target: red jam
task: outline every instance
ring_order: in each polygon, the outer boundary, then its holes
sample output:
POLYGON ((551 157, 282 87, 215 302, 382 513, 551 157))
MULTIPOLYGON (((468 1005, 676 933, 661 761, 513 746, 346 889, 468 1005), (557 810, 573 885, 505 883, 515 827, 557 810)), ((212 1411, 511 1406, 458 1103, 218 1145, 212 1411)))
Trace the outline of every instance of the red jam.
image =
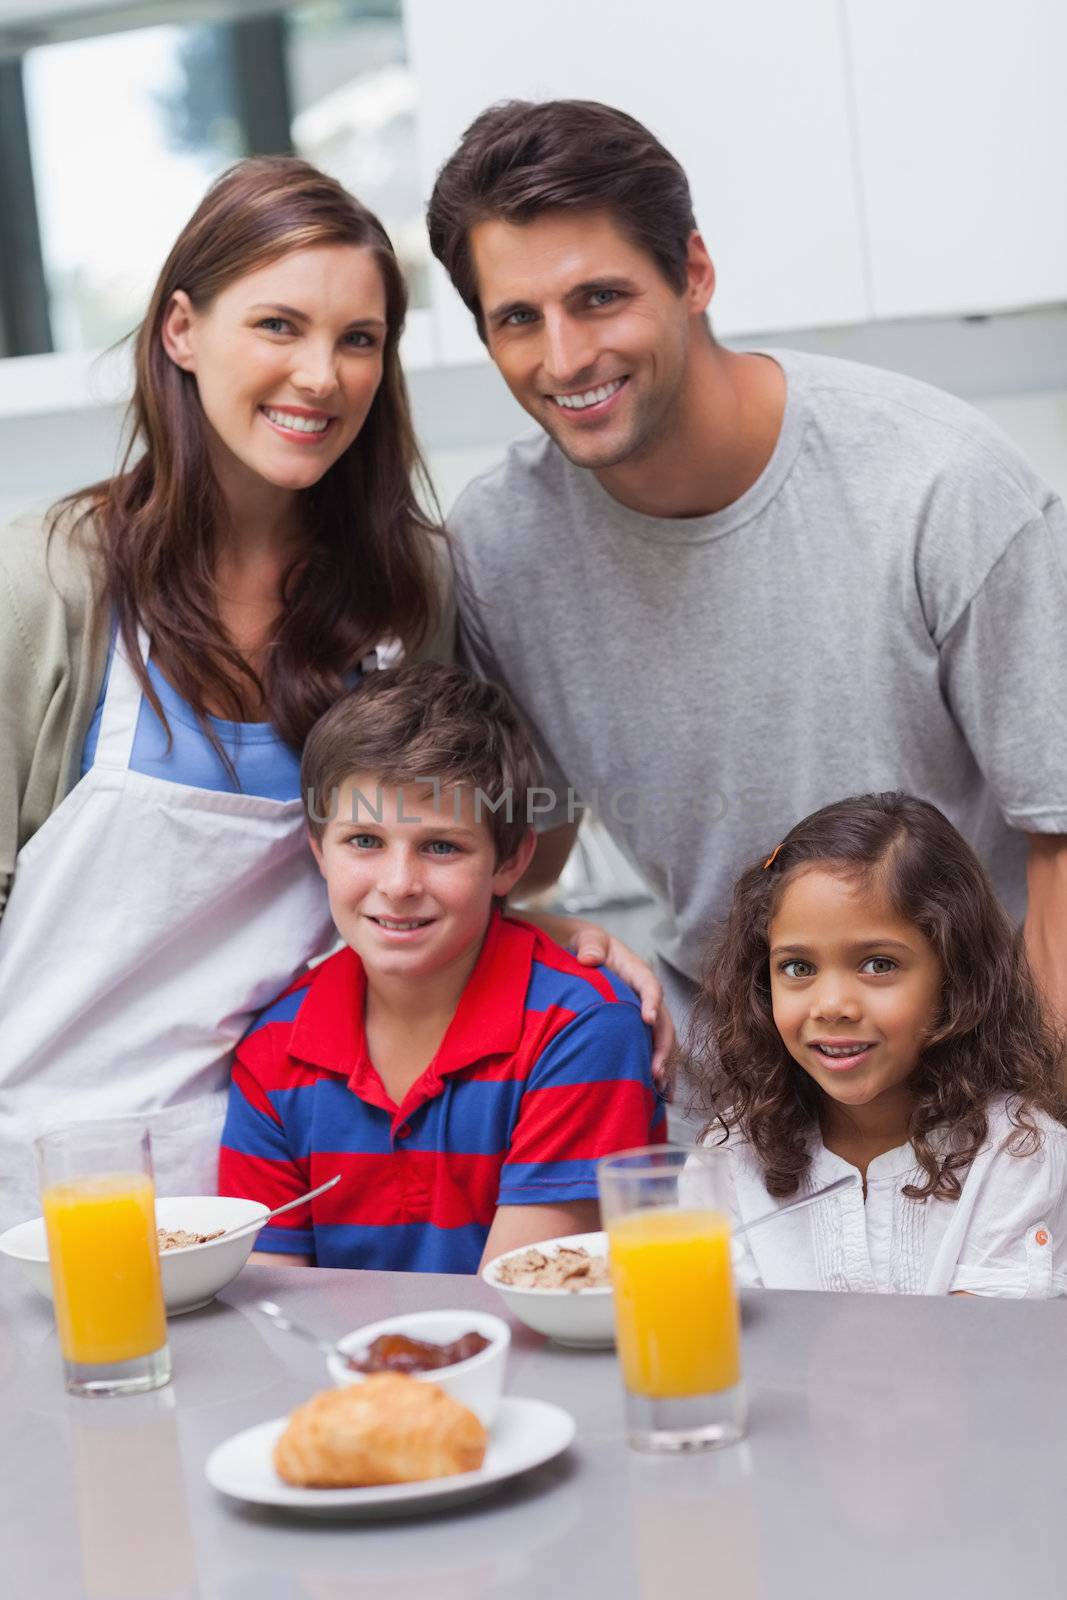
POLYGON ((438 1370, 470 1359, 488 1347, 490 1340, 472 1330, 446 1345, 413 1339, 401 1334, 385 1334, 378 1336, 359 1357, 346 1357, 348 1367, 362 1373, 392 1372, 410 1374, 438 1370))

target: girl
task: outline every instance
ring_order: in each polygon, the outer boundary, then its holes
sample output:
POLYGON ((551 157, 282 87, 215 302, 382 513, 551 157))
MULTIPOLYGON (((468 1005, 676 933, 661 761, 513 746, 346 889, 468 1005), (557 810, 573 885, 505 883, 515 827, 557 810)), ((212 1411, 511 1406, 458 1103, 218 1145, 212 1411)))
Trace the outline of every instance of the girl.
POLYGON ((695 1021, 695 1053, 712 1112, 705 1139, 726 1143, 732 1159, 737 1219, 744 1221, 849 1174, 854 1185, 740 1239, 739 1281, 769 1287, 893 1292, 1047 1296, 1067 1292, 1067 1102, 1060 1082, 1060 1043, 1042 1013, 1021 945, 970 848, 936 807, 899 793, 845 799, 799 822, 767 860, 741 875, 722 937, 713 954, 695 1021))

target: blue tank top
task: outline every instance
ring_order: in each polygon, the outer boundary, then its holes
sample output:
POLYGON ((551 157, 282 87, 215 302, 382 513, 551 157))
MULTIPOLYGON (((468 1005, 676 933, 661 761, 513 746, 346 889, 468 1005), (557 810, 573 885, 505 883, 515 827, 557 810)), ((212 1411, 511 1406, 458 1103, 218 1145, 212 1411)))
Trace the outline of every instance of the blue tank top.
MULTIPOLYGON (((201 727, 193 711, 149 658, 148 674, 166 714, 171 734, 171 747, 167 749, 167 732, 147 698, 142 697, 130 761, 132 770, 177 784, 218 792, 236 792, 267 799, 289 801, 300 798, 299 756, 284 742, 270 723, 239 723, 208 716, 207 720, 233 764, 236 782, 201 727)), ((94 763, 107 684, 109 680, 114 649, 114 632, 103 683, 84 743, 80 771, 83 777, 94 763)))

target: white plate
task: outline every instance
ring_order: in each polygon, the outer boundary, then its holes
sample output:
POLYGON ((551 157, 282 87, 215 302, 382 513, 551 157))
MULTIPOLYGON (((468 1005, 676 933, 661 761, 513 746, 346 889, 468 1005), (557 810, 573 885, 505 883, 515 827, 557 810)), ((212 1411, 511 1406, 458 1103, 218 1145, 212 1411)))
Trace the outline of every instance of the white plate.
POLYGON ((373 1518, 404 1515, 479 1498, 503 1481, 541 1465, 569 1447, 577 1427, 571 1414, 554 1404, 526 1398, 504 1397, 500 1402, 482 1469, 474 1472, 404 1484, 360 1488, 314 1489, 289 1486, 273 1471, 272 1448, 289 1420, 280 1417, 239 1433, 216 1448, 206 1462, 205 1473, 213 1487, 232 1498, 318 1514, 373 1518))

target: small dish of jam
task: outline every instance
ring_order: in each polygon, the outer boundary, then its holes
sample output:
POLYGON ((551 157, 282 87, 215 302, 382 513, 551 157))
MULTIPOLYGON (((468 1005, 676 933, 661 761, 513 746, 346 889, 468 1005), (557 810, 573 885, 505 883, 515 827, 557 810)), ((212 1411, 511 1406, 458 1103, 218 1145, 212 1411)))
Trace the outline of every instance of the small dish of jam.
POLYGON ((503 1389, 511 1336, 508 1324, 495 1315, 475 1309, 446 1309, 403 1313, 365 1324, 344 1335, 326 1361, 332 1380, 340 1386, 364 1383, 373 1375, 385 1372, 409 1377, 413 1382, 437 1386, 474 1412, 485 1427, 491 1428, 503 1389))
POLYGON ((489 1347, 491 1341, 473 1329, 445 1344, 413 1338, 400 1333, 384 1333, 375 1338, 363 1352, 345 1357, 348 1368, 364 1374, 387 1372, 410 1374, 437 1371, 469 1360, 489 1347))

